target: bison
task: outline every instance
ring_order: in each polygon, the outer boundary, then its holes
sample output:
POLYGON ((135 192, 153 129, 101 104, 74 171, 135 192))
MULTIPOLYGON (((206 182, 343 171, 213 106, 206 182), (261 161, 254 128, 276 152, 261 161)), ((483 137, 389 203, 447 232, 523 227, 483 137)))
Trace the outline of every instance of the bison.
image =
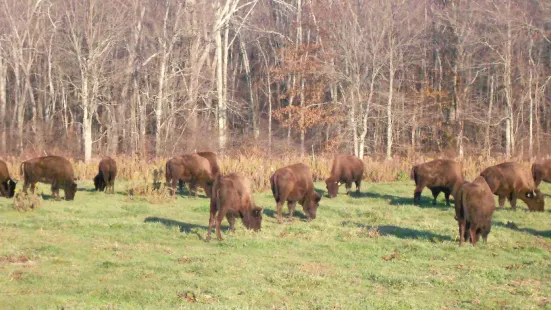
POLYGON ((252 193, 249 179, 238 174, 233 173, 224 177, 218 176, 213 186, 212 190, 210 206, 210 214, 209 225, 206 240, 210 242, 212 227, 216 221, 216 235, 218 240, 222 240, 220 229, 222 220, 226 217, 230 225, 230 230, 234 231, 235 217, 240 217, 244 225, 247 229, 251 229, 257 231, 261 229, 262 215, 263 209, 256 206, 252 198, 252 193))
POLYGON ((450 207, 450 193, 455 199, 455 194, 464 181, 460 164, 452 160, 439 159, 417 165, 412 168, 410 178, 415 181, 416 187, 414 193, 414 204, 420 203, 422 189, 427 186, 432 191, 433 197, 433 205, 436 205, 436 200, 440 192, 444 192, 446 200, 446 205, 450 207))
POLYGON ((108 193, 114 194, 114 186, 115 180, 117 173, 117 166, 115 160, 109 157, 105 157, 100 161, 98 170, 98 174, 93 179, 96 192, 97 190, 102 191, 106 190, 107 194, 108 193))
POLYGON ((458 222, 459 228, 460 247, 466 241, 470 241, 474 246, 478 241, 481 234, 485 244, 491 229, 491 218, 495 208, 495 202, 493 194, 488 184, 484 178, 479 176, 471 183, 465 182, 459 189, 455 197, 455 218, 458 222))
POLYGON ((0 196, 3 197, 9 198, 13 198, 13 197, 15 193, 16 183, 10 176, 8 168, 5 162, 1 160, 0 161, 0 196))
POLYGON ((297 201, 302 205, 308 221, 315 219, 321 196, 315 191, 313 182, 312 173, 309 166, 300 163, 277 169, 270 179, 270 182, 273 195, 277 204, 277 212, 278 222, 282 224, 282 210, 283 204, 287 201, 289 212, 289 220, 293 221, 293 216, 297 201))
POLYGON ((551 159, 548 159, 544 161, 539 163, 534 163, 531 168, 532 176, 536 186, 537 188, 543 180, 546 182, 551 183, 551 159))
POLYGON ((523 168, 520 164, 512 162, 507 162, 486 168, 480 175, 486 180, 493 194, 499 196, 499 208, 503 208, 506 197, 509 201, 512 208, 516 208, 517 197, 526 203, 530 211, 544 211, 544 199, 539 189, 537 189, 535 182, 527 169, 523 168))
MULTIPOLYGON (((211 167, 211 172, 214 180, 215 179, 216 179, 220 173, 220 166, 217 157, 216 153, 212 152, 197 152, 196 154, 208 160, 211 167)), ((181 180, 179 180, 179 188, 181 192, 183 190, 184 182, 181 180)))
POLYGON ((23 190, 26 194, 29 186, 31 187, 31 192, 34 193, 35 187, 37 182, 51 184, 52 196, 59 199, 59 189, 61 188, 65 191, 65 200, 73 200, 77 189, 77 184, 73 181, 75 181, 73 169, 70 162, 65 158, 58 156, 46 156, 28 160, 22 163, 20 168, 20 172, 24 177, 24 186, 23 190))
POLYGON ((196 185, 199 184, 205 190, 206 196, 210 198, 212 185, 214 181, 211 170, 210 164, 208 160, 196 154, 189 155, 186 155, 174 157, 167 162, 166 165, 165 174, 167 185, 172 187, 172 191, 174 196, 178 181, 189 182, 190 185, 189 198, 193 190, 195 193, 195 197, 197 197, 196 185))
POLYGON ((325 180, 329 197, 333 198, 337 196, 339 185, 345 184, 347 193, 349 195, 352 186, 352 182, 354 182, 356 186, 356 192, 359 193, 364 170, 364 166, 362 160, 355 156, 351 155, 341 155, 343 154, 335 156, 334 158, 330 177, 325 180))

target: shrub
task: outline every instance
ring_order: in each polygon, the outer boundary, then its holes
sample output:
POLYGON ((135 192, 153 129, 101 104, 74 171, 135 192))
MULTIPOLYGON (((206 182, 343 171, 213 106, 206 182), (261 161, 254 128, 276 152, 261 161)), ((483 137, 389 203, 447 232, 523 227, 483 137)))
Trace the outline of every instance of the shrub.
POLYGON ((40 195, 36 193, 34 194, 30 193, 26 194, 23 192, 17 192, 14 197, 13 205, 16 210, 20 212, 25 212, 29 210, 33 210, 40 207, 43 201, 40 195))

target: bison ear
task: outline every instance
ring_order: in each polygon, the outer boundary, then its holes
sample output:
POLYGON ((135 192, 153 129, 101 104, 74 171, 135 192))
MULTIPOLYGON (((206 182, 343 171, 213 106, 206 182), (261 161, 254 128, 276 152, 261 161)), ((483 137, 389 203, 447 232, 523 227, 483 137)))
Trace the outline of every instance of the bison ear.
POLYGON ((534 191, 530 191, 526 193, 526 197, 531 199, 534 198, 535 194, 534 195, 534 191))

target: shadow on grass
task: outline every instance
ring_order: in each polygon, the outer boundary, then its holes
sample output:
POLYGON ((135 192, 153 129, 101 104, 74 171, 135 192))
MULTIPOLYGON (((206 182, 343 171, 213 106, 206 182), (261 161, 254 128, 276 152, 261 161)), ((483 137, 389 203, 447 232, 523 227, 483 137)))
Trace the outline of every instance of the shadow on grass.
POLYGON ((424 239, 429 240, 433 242, 444 241, 450 241, 453 239, 449 236, 441 235, 426 231, 396 226, 392 225, 372 226, 364 225, 364 224, 351 221, 345 221, 341 222, 341 226, 354 225, 360 228, 367 229, 377 229, 377 230, 381 236, 394 236, 401 239, 424 239))
MULTIPOLYGON (((146 223, 160 223, 164 225, 168 228, 178 227, 180 232, 191 233, 195 229, 203 229, 206 231, 208 230, 208 226, 201 225, 182 222, 163 218, 155 217, 148 217, 143 221, 146 223)), ((197 235, 200 240, 204 240, 203 236, 197 231, 193 232, 197 235)), ((230 226, 222 225, 221 230, 228 230, 230 226)), ((215 229, 215 227, 213 224, 213 233, 215 229)))
POLYGON ((499 227, 503 227, 508 228, 515 231, 527 233, 532 235, 537 236, 548 238, 551 238, 551 230, 547 230, 541 231, 530 228, 520 228, 513 222, 509 222, 505 223, 501 222, 493 222, 492 224, 499 227))
MULTIPOLYGON (((435 205, 433 205, 433 199, 426 197, 421 197, 421 201, 420 204, 416 205, 413 204, 413 197, 405 197, 383 194, 368 192, 360 192, 359 194, 355 192, 351 194, 351 197, 362 198, 369 198, 380 199, 388 201, 390 205, 409 205, 418 207, 422 208, 426 208, 447 209, 452 207, 446 206, 445 202, 439 202, 435 205)), ((450 199, 450 203, 454 203, 453 199, 450 199)))
MULTIPOLYGON (((296 210, 299 208, 303 208, 297 203, 297 209, 296 209, 295 210, 293 218, 298 218, 305 221, 307 217, 304 213, 298 210, 296 210)), ((269 217, 273 218, 277 220, 277 211, 273 209, 269 209, 265 208, 262 213, 266 215, 269 217)), ((287 210, 285 204, 282 211, 288 210, 286 211, 288 212, 282 212, 282 216, 285 218, 289 216, 288 208, 287 210)))

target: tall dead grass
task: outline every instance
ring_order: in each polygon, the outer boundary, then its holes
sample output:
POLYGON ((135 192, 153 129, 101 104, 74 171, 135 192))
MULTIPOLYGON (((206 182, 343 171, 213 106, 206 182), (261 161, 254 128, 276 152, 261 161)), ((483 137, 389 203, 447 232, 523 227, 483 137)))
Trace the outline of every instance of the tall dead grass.
MULTIPOLYGON (((295 163, 303 162, 311 167, 315 181, 321 181, 329 176, 332 163, 332 156, 309 157, 301 158, 297 156, 285 156, 269 158, 260 156, 256 154, 246 154, 248 155, 220 156, 219 160, 223 174, 237 172, 245 175, 251 179, 255 191, 269 190, 269 178, 278 168, 295 163)), ((376 158, 364 157, 364 163, 365 167, 364 180, 371 183, 384 182, 390 182, 408 180, 412 165, 438 158, 436 157, 420 156, 415 158, 395 158, 391 160, 381 160, 376 158)), ((151 185, 154 181, 154 170, 162 171, 161 180, 164 184, 164 165, 169 158, 157 158, 153 160, 143 160, 137 157, 116 156, 118 171, 117 180, 130 181, 151 185)), ((469 157, 461 160, 465 177, 469 180, 473 180, 484 168, 506 161, 500 158, 492 158, 488 160, 484 157, 469 157)), ((88 163, 69 159, 73 165, 77 180, 92 180, 97 173, 100 158, 97 158, 88 163)), ((12 176, 22 181, 22 177, 19 173, 19 167, 22 160, 15 157, 4 158, 12 176)), ((530 162, 515 160, 529 168, 530 162)))

